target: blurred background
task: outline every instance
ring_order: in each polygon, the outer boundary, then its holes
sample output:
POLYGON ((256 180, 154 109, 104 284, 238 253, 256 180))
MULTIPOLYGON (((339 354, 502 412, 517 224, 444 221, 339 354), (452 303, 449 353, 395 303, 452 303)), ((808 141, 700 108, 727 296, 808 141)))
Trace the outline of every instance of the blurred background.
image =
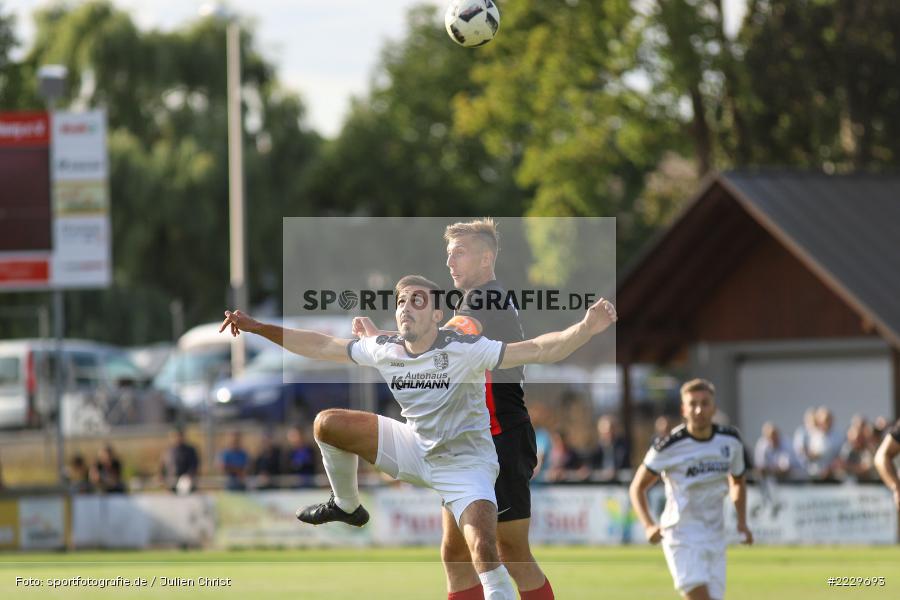
MULTIPOLYGON (((678 385, 692 376, 708 376, 719 388, 720 419, 739 427, 756 469, 751 505, 764 542, 896 542, 897 516, 872 467, 873 452, 900 411, 900 178, 895 171, 900 155, 900 4, 890 0, 600 0, 556 2, 505 0, 499 37, 478 51, 463 50, 448 40, 439 2, 235 2, 225 7, 192 2, 0 2, 0 436, 0 491, 6 499, 45 498, 51 519, 57 534, 30 537, 14 525, 0 546, 45 547, 373 542, 368 538, 286 540, 270 522, 241 530, 240 511, 270 509, 290 517, 305 492, 267 497, 266 490, 316 488, 326 484, 310 429, 315 412, 327 406, 394 408, 385 387, 303 382, 305 362, 288 385, 279 348, 248 335, 243 361, 232 363, 232 343, 215 332, 224 306, 242 306, 261 319, 280 319, 282 313, 282 217, 368 217, 616 217, 617 386, 530 384, 527 399, 539 434, 538 511, 536 540, 552 543, 635 542, 624 487, 651 442, 680 422, 678 385), (94 217, 98 273, 83 280, 59 281, 21 262, 52 253, 60 222, 78 226, 86 213, 94 217), (95 526, 107 494, 132 494, 120 517, 139 504, 150 519, 127 535, 98 534, 95 526), (75 164, 46 166, 60 151, 55 138, 81 128, 97 133, 101 150, 72 150, 75 164), (814 509, 834 523, 868 501, 857 528, 818 528, 796 519, 814 509), (190 525, 165 528, 165 501, 193 502, 190 525), (81 194, 77 160, 98 151, 94 192, 81 194), (596 512, 565 521, 572 504, 553 499, 560 488, 580 495, 596 512), (230 236, 237 190, 243 191, 239 273, 230 236), (801 503, 811 484, 833 502, 813 509, 801 503), (240 106, 229 134, 229 77, 240 106), (232 37, 232 72, 226 69, 229 32, 232 37), (221 490, 248 493, 240 501, 221 490)), ((429 544, 440 529, 421 500, 422 521, 399 541, 429 544)), ((376 499, 382 511, 410 510, 410 489, 376 499)), ((366 489, 398 491, 369 471, 366 489)))

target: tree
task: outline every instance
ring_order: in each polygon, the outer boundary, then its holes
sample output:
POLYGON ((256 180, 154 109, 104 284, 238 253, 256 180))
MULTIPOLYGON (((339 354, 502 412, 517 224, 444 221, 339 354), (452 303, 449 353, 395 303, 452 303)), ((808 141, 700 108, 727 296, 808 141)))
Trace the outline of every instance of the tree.
POLYGON ((739 40, 746 49, 743 64, 750 87, 741 101, 749 118, 749 127, 756 132, 751 157, 752 162, 786 164, 834 170, 893 168, 900 156, 900 121, 897 117, 897 100, 900 96, 900 83, 896 76, 900 63, 900 5, 890 0, 855 2, 851 0, 753 0, 739 40))
MULTIPOLYGON (((228 218, 224 24, 204 18, 172 32, 140 31, 128 15, 106 2, 89 2, 73 7, 58 5, 37 12, 35 41, 22 64, 33 70, 35 65, 60 62, 69 68, 68 105, 105 108, 109 118, 110 187, 113 234, 114 286, 111 290, 67 293, 69 333, 122 343, 138 343, 170 338, 171 327, 166 324, 170 301, 183 302, 187 325, 217 318, 225 302, 228 282, 228 218)), ((319 136, 301 127, 305 107, 297 96, 280 88, 273 69, 257 52, 252 27, 243 24, 242 33, 249 284, 253 302, 280 297, 281 216, 310 209, 302 194, 308 166, 319 149, 319 136)), ((34 87, 33 77, 23 87, 34 87)))
POLYGON ((456 98, 455 127, 463 134, 483 139, 492 155, 515 164, 517 184, 533 194, 526 213, 545 216, 618 216, 620 261, 631 254, 655 224, 644 223, 634 209, 647 173, 655 169, 665 149, 685 147, 665 107, 649 102, 641 91, 642 65, 639 59, 644 21, 628 0, 598 0, 564 3, 521 0, 505 3, 503 32, 484 52, 473 72, 475 89, 461 91, 456 98))
POLYGON ((489 156, 480 139, 460 136, 454 131, 451 101, 456 94, 472 88, 468 73, 480 59, 479 53, 462 49, 450 42, 439 24, 435 7, 420 7, 408 13, 409 32, 401 42, 388 45, 383 52, 366 97, 354 101, 349 115, 338 138, 326 147, 317 166, 309 194, 325 214, 354 213, 387 216, 437 216, 475 214, 520 215, 524 195, 514 184, 508 159, 489 156))

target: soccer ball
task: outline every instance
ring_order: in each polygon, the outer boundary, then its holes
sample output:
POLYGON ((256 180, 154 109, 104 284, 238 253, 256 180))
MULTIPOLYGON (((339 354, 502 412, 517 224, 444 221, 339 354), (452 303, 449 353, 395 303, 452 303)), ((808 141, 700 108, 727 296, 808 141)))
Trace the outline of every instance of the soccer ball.
POLYGON ((493 0, 451 0, 445 14, 445 25, 448 33, 453 40, 464 47, 477 47, 488 43, 494 38, 499 28, 500 16, 499 10, 493 0))

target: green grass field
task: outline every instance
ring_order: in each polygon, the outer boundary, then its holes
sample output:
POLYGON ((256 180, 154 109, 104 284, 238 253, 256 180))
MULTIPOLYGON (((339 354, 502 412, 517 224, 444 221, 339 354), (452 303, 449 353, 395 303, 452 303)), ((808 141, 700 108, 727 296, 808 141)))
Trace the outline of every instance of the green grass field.
MULTIPOLYGON (((69 600, 103 598, 196 598, 255 600, 282 598, 294 600, 418 600, 447 598, 437 548, 402 549, 245 551, 226 552, 198 551, 108 552, 53 554, 0 554, 0 598, 57 598, 69 600), (51 578, 93 578, 157 578, 152 588, 50 588, 51 578), (195 587, 163 587, 161 577, 194 580, 195 587), (229 587, 199 587, 201 578, 231 578, 229 587), (17 586, 16 577, 38 579, 42 587, 17 586)), ((827 598, 900 598, 900 547, 764 548, 730 548, 727 598, 737 600, 797 600, 827 598), (827 577, 886 577, 885 587, 828 588, 827 577)), ((639 547, 615 548, 570 548, 544 547, 534 550, 553 583, 558 599, 676 599, 660 548, 639 547)))

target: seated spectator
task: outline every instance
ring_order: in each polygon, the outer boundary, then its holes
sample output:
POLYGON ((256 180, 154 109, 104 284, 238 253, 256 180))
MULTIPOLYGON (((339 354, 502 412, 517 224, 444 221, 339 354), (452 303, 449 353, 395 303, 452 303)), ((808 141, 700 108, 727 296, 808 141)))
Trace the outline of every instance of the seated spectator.
POLYGON ((762 434, 756 444, 754 452, 754 466, 760 478, 782 480, 805 476, 786 441, 782 439, 780 432, 773 422, 766 422, 762 428, 762 434))
POLYGON ((553 482, 568 481, 578 477, 574 474, 582 467, 582 462, 576 451, 570 447, 565 437, 564 433, 560 430, 555 430, 551 435, 552 446, 550 456, 550 462, 547 480, 553 482))
POLYGON ((868 444, 865 422, 857 422, 852 424, 847 433, 847 438, 841 449, 838 460, 837 472, 843 478, 859 481, 866 481, 877 480, 877 473, 874 466, 874 452, 868 444))
POLYGON ((253 462, 252 472, 256 477, 256 487, 259 489, 272 489, 276 487, 276 479, 281 472, 282 458, 281 448, 274 443, 272 432, 266 432, 262 439, 260 450, 253 462))
POLYGON ((536 454, 537 462, 532 475, 532 482, 537 483, 546 483, 550 465, 550 456, 552 448, 552 441, 550 432, 548 428, 550 421, 550 412, 547 406, 543 404, 537 403, 529 407, 532 422, 535 433, 536 454))
POLYGON ((90 470, 90 480, 96 490, 105 493, 126 493, 126 488, 123 480, 121 462, 110 445, 106 445, 99 450, 97 458, 90 470))
POLYGON ((199 457, 197 451, 193 446, 186 442, 183 430, 175 429, 170 435, 171 445, 163 454, 160 467, 160 475, 166 486, 174 492, 181 494, 187 494, 196 490, 197 480, 199 469, 199 457))
POLYGON ((592 470, 591 478, 596 480, 605 481, 615 480, 619 471, 631 469, 629 442, 620 434, 616 420, 610 415, 604 415, 599 418, 597 422, 598 442, 590 457, 589 463, 592 470))
POLYGON ((90 478, 89 469, 83 455, 77 453, 70 460, 66 470, 66 476, 69 486, 70 492, 78 494, 90 493, 94 491, 93 485, 90 478))
POLYGON ((249 456, 242 444, 242 434, 238 431, 233 431, 230 436, 228 446, 220 453, 219 460, 220 471, 226 476, 226 489, 230 491, 242 491, 246 490, 246 478, 249 461, 249 456))
POLYGON ((654 433, 649 445, 652 446, 669 435, 670 431, 676 425, 668 415, 661 415, 654 421, 654 433))
POLYGON ((811 407, 804 412, 803 421, 801 425, 795 430, 793 437, 793 445, 794 455, 804 472, 808 472, 808 466, 810 462, 809 447, 809 441, 811 436, 816 428, 816 409, 811 407))
POLYGON ((807 449, 807 472, 810 477, 817 480, 823 480, 834 479, 836 474, 837 461, 844 439, 840 432, 835 429, 834 424, 833 414, 828 408, 823 406, 815 411, 815 427, 809 437, 807 449))
POLYGON ((304 434, 300 427, 294 426, 287 433, 288 446, 284 455, 283 473, 298 476, 297 483, 298 487, 309 487, 314 485, 317 464, 315 448, 307 442, 304 434))

